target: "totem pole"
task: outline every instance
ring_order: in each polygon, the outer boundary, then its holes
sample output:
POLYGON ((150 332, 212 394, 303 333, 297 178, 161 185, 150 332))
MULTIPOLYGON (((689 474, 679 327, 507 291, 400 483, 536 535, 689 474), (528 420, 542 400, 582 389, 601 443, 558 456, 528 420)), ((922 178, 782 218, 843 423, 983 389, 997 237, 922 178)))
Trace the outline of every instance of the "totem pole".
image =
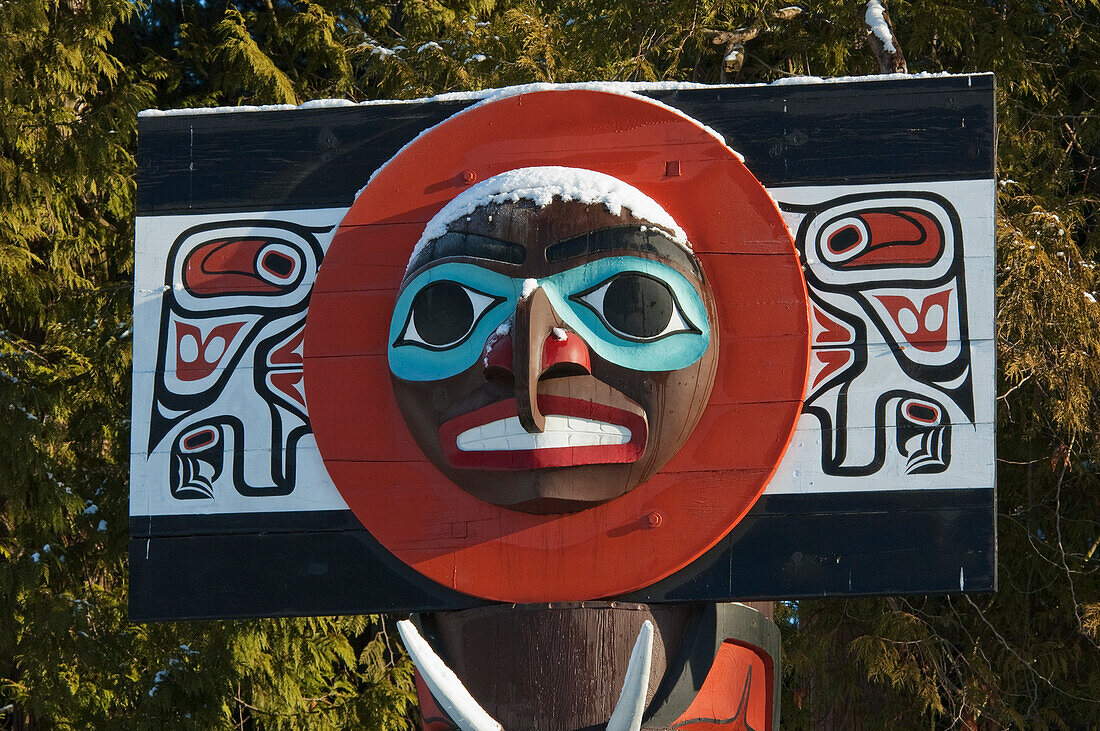
POLYGON ((424 729, 779 729, 780 633, 769 617, 743 602, 816 596, 983 591, 994 587, 992 416, 992 77, 966 77, 774 87, 526 86, 422 102, 199 116, 159 112, 142 119, 132 519, 133 617, 143 619, 378 611, 415 613, 398 625, 416 671, 424 729), (892 134, 881 122, 909 113, 909 137, 892 134), (231 168, 241 177, 231 185, 217 175, 231 168))
MULTIPOLYGON (((692 560, 726 532, 763 489, 794 428, 807 369, 809 336, 805 289, 797 253, 776 206, 732 151, 708 129, 653 101, 585 90, 525 94, 469 110, 420 135, 374 175, 338 228, 314 290, 305 348, 308 399, 314 409, 335 414, 348 395, 335 385, 359 379, 344 362, 316 354, 312 344, 346 340, 347 309, 326 318, 329 292, 346 292, 347 274, 376 262, 380 245, 410 252, 389 322, 386 356, 395 399, 409 434, 435 470, 408 491, 405 516, 380 518, 408 545, 411 531, 431 531, 411 552, 441 547, 437 527, 423 520, 437 509, 451 525, 440 573, 407 554, 434 578, 464 592, 510 604, 421 617, 426 639, 409 623, 401 631, 421 673, 421 702, 429 728, 490 728, 496 719, 507 728, 639 728, 645 715, 691 729, 738 722, 757 729, 777 728, 778 630, 751 609, 591 602, 645 587, 692 560), (733 269, 714 266, 718 294, 729 309, 754 298, 761 277, 777 283, 766 296, 795 306, 766 323, 741 321, 722 368, 722 332, 713 287, 699 255, 717 259, 731 253, 733 269), (389 238, 375 230, 420 203, 424 167, 450 172, 463 186, 425 225, 397 228, 389 238), (779 388, 753 381, 745 362, 766 356, 758 336, 778 323, 788 376, 779 388), (706 164, 661 159, 658 174, 624 157, 624 150, 646 150, 656 134, 677 138, 706 164), (760 404, 770 420, 768 431, 746 420, 696 434, 696 427, 712 402, 712 416, 733 416, 744 403, 760 404), (742 442, 752 464, 700 464, 693 451, 742 442), (724 652, 710 683, 721 690, 691 704, 717 653, 724 652), (538 127, 563 109, 575 110, 568 128, 538 127), (481 129, 500 129, 472 151, 462 143, 481 129), (714 467, 739 475, 714 483, 714 467), (739 622, 752 630, 744 637, 730 632, 739 622), (664 206, 633 183, 659 194, 664 206)), ((340 426, 312 419, 321 452, 362 449, 340 426)), ((349 498, 351 509, 377 515, 376 496, 349 498)), ((365 464, 346 484, 378 482, 365 464)))

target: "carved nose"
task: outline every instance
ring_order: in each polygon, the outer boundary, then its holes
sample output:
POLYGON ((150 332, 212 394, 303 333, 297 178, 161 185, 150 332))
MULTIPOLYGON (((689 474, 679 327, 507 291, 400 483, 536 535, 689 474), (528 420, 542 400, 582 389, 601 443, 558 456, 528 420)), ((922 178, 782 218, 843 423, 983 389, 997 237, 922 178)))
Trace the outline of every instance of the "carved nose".
POLYGON ((512 328, 506 333, 493 336, 487 344, 483 359, 484 370, 487 376, 494 372, 507 371, 513 376, 518 419, 528 432, 537 433, 545 430, 545 418, 539 409, 537 401, 537 385, 540 378, 552 367, 565 364, 578 366, 588 373, 591 368, 588 347, 578 335, 564 330, 564 323, 557 314, 544 291, 540 288, 518 302, 512 328))

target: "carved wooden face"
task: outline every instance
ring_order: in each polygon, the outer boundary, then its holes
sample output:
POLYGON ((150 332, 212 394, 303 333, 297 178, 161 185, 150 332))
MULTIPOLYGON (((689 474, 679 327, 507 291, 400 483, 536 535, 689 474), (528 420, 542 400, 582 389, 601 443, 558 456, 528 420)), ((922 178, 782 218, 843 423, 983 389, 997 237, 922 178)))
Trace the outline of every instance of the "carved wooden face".
POLYGON ((706 404, 713 384, 718 349, 713 298, 697 259, 666 230, 623 209, 612 215, 604 205, 554 199, 544 207, 527 200, 484 205, 448 225, 446 233, 428 242, 414 256, 398 294, 390 329, 389 360, 394 391, 409 430, 428 459, 460 488, 493 504, 533 513, 574 512, 621 496, 658 472, 688 439, 706 404))

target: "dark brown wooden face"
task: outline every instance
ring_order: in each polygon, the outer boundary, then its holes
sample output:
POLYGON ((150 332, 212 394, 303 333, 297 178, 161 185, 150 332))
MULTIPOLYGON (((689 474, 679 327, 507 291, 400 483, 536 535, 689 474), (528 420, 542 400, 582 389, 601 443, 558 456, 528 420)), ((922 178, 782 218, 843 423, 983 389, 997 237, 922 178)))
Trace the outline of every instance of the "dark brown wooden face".
POLYGON ((603 205, 556 199, 542 208, 527 200, 480 206, 414 255, 398 297, 391 330, 390 361, 394 393, 410 432, 426 456, 453 482, 478 498, 497 505, 534 513, 572 512, 617 498, 652 476, 670 460, 691 434, 708 400, 714 377, 718 347, 713 298, 697 259, 663 229, 624 210, 614 216, 603 205))

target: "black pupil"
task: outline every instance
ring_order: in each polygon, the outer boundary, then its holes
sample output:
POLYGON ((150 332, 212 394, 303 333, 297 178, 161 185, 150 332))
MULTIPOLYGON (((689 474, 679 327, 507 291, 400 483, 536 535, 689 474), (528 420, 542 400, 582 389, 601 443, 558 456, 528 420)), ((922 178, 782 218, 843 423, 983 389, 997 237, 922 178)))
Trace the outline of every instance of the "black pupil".
POLYGON ((441 346, 450 344, 458 340, 468 333, 473 323, 474 317, 473 305, 465 289, 454 282, 436 282, 422 289, 415 297, 412 304, 413 321, 417 332, 423 341, 431 345, 441 346))
POLYGON ((624 274, 615 278, 607 287, 603 301, 604 317, 610 326, 621 333, 638 338, 653 338, 664 332, 670 322, 674 309, 674 298, 667 285, 651 277, 639 274, 624 274))
POLYGON ((859 230, 853 226, 847 226, 833 234, 829 242, 829 246, 831 250, 837 253, 841 253, 846 251, 858 244, 861 238, 859 230))
POLYGON ((294 262, 287 255, 274 252, 270 252, 264 256, 263 263, 264 267, 269 271, 279 276, 284 277, 288 275, 293 269, 294 262))

